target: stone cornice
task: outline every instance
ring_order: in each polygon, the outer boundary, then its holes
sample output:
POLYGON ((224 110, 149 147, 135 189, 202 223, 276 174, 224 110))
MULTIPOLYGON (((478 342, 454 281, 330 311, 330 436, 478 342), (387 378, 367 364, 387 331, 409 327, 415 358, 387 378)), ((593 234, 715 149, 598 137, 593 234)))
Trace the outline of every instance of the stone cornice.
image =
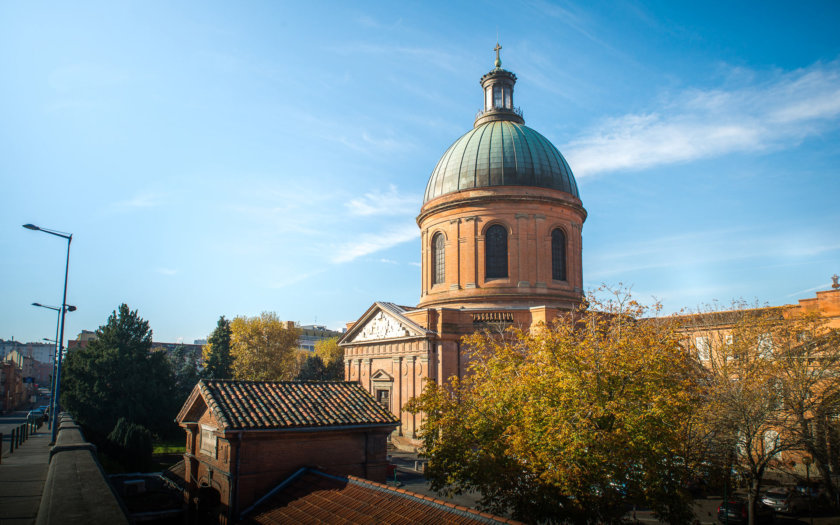
POLYGON ((585 221, 587 214, 580 201, 567 193, 558 190, 544 189, 537 190, 532 187, 521 187, 528 190, 527 192, 501 192, 486 188, 450 193, 437 198, 425 204, 416 219, 418 226, 428 217, 438 213, 474 205, 500 202, 509 203, 523 202, 534 203, 542 202, 556 206, 562 206, 575 211, 581 215, 581 222, 585 221))

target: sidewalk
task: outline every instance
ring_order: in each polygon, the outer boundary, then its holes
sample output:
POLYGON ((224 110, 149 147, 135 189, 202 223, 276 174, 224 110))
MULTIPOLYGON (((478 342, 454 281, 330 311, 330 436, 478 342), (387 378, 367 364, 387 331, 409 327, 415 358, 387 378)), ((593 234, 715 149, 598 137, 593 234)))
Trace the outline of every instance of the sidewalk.
POLYGON ((2 463, 0 463, 0 521, 1 525, 33 524, 36 519, 48 470, 51 434, 45 425, 31 437, 10 455, 7 445, 2 448, 2 463))

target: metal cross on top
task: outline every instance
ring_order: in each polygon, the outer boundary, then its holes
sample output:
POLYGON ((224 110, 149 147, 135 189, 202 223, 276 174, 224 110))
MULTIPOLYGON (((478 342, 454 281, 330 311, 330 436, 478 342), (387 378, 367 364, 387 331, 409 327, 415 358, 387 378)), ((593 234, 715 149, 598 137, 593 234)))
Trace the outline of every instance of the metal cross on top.
POLYGON ((502 48, 498 42, 494 48, 495 52, 496 52, 495 67, 501 67, 501 62, 499 52, 502 48))

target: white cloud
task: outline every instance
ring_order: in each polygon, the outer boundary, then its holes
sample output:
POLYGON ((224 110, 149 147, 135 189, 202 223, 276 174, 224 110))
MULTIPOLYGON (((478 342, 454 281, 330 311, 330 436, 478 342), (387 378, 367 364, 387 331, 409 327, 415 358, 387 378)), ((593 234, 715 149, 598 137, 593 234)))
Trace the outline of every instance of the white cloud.
POLYGON ((806 138, 837 127, 840 115, 840 61, 825 64, 818 63, 808 68, 774 75, 771 80, 728 90, 688 90, 666 101, 660 108, 644 113, 630 114, 608 119, 582 137, 569 143, 563 149, 576 174, 580 177, 619 170, 634 170, 713 157, 734 152, 746 152, 789 147, 806 138))
POLYGON ((416 239, 419 235, 419 230, 415 224, 408 223, 381 233, 372 234, 368 233, 358 236, 356 240, 340 245, 337 249, 333 250, 334 255, 332 259, 333 263, 344 263, 352 261, 360 257, 384 250, 405 242, 416 239))
POLYGON ((160 267, 156 269, 157 273, 167 276, 172 276, 178 273, 176 269, 174 269, 162 267, 160 267))
POLYGON ((387 264, 397 265, 400 264, 396 261, 391 259, 384 258, 380 258, 379 261, 379 262, 387 264))
POLYGON ((363 216, 380 215, 400 215, 413 214, 419 207, 419 199, 412 195, 406 195, 400 194, 394 185, 390 185, 387 191, 383 192, 379 190, 375 190, 364 194, 362 197, 350 200, 346 205, 349 212, 353 215, 363 216))

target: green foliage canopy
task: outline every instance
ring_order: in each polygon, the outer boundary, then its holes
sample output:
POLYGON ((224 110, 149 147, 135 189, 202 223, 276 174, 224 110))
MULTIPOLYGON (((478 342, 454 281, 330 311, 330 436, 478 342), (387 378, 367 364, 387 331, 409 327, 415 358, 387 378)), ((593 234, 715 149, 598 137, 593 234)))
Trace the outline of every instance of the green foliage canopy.
POLYGON ((171 396, 172 372, 165 354, 161 352, 151 352, 152 332, 147 322, 125 304, 121 304, 109 317, 106 324, 98 328, 95 338, 86 347, 71 350, 63 364, 63 377, 60 404, 73 414, 79 424, 84 426, 89 439, 102 442, 115 426, 120 418, 143 426, 154 432, 165 430, 171 423, 173 415, 173 402, 171 396))
POLYGON ((216 327, 208 338, 207 344, 203 348, 203 355, 205 366, 202 376, 206 379, 229 379, 233 377, 233 358, 231 352, 231 323, 222 315, 218 321, 216 327))

